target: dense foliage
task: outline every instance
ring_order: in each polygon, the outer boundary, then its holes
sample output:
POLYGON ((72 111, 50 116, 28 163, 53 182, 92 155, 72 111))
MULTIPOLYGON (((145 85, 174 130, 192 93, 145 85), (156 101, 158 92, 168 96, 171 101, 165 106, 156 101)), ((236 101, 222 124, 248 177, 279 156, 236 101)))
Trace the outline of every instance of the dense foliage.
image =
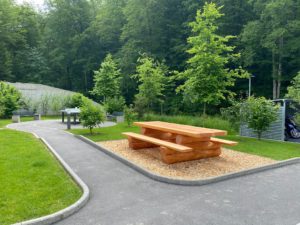
POLYGON ((93 133, 93 129, 103 123, 105 119, 105 114, 101 106, 97 105, 94 105, 92 102, 88 102, 86 103, 80 107, 81 112, 80 115, 80 119, 83 126, 88 128, 91 134, 93 133))
POLYGON ((247 123, 248 127, 253 129, 259 139, 261 138, 262 133, 268 129, 272 122, 276 121, 278 116, 278 107, 274 105, 273 101, 267 100, 263 97, 257 98, 251 97, 243 104, 242 111, 241 109, 242 117, 241 115, 242 121, 243 121, 247 123))
POLYGON ((8 118, 12 116, 13 112, 19 108, 21 103, 20 101, 21 97, 21 93, 12 86, 3 82, 0 82, 0 118, 8 118))
MULTIPOLYGON (((206 0, 58 0, 46 1, 45 11, 37 11, 29 5, 16 5, 13 0, 0 0, 0 80, 16 82, 30 82, 41 83, 89 94, 97 80, 94 81, 94 71, 101 73, 99 67, 109 53, 113 56, 115 69, 120 75, 120 83, 119 92, 125 98, 127 103, 133 103, 139 91, 138 86, 141 82, 131 76, 137 74, 136 70, 141 53, 145 53, 156 62, 160 62, 172 71, 176 70, 180 72, 189 71, 196 68, 189 57, 187 50, 195 56, 195 33, 204 35, 209 33, 198 31, 204 27, 199 25, 199 21, 193 23, 192 29, 188 26, 195 18, 196 12, 204 6, 206 0)), ((226 48, 232 50, 228 56, 241 51, 241 60, 229 60, 224 67, 229 72, 241 66, 255 76, 253 80, 253 94, 276 98, 285 96, 287 86, 300 69, 300 0, 212 0, 217 6, 223 16, 217 19, 217 27, 211 35, 213 42, 206 45, 207 50, 202 52, 204 58, 206 52, 215 55, 220 54, 226 58, 226 52, 209 52, 213 43, 218 44, 220 40, 225 40, 226 48), (238 37, 234 39, 221 39, 229 35, 238 37)), ((170 113, 187 112, 197 113, 204 102, 191 104, 183 101, 185 92, 175 93, 177 87, 184 84, 184 81, 173 80, 162 91, 160 103, 146 103, 154 105, 152 110, 170 113)), ((238 80, 236 86, 225 89, 237 93, 242 97, 247 95, 248 81, 244 80, 238 80)), ((217 109, 228 104, 223 99, 222 89, 219 100, 217 109)), ((203 61, 201 66, 203 74, 208 72, 203 61)), ((137 103, 143 106, 144 99, 137 99, 137 103)), ((208 21, 209 17, 203 17, 202 25, 208 21)), ((102 92, 97 98, 101 101, 104 97, 102 92)), ((170 73, 164 73, 164 77, 169 78, 170 73)), ((222 63, 215 66, 222 69, 222 63)))

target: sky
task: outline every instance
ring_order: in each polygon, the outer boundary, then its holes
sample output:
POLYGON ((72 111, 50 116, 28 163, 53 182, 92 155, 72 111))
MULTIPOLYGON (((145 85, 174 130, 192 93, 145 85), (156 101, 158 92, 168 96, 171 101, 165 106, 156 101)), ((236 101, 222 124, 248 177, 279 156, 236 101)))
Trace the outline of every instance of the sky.
POLYGON ((28 3, 32 5, 36 8, 38 9, 42 9, 43 7, 44 0, 15 0, 15 1, 17 4, 28 3))

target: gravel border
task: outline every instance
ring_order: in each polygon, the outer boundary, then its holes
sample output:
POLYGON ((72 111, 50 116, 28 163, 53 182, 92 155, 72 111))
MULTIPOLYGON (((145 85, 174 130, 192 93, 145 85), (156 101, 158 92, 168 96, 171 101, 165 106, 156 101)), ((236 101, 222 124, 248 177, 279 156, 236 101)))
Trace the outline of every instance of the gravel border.
POLYGON ((40 137, 36 134, 32 133, 34 136, 42 141, 63 167, 66 171, 82 190, 84 192, 83 193, 80 199, 70 206, 55 213, 49 215, 34 219, 21 222, 13 224, 14 225, 47 225, 55 223, 62 220, 78 211, 80 209, 88 202, 90 196, 90 192, 88 187, 81 179, 71 168, 58 154, 46 140, 40 137))
POLYGON ((101 151, 115 159, 121 162, 144 175, 154 180, 165 183, 172 184, 188 186, 199 186, 222 181, 243 176, 260 172, 277 168, 298 163, 300 163, 300 157, 291 159, 268 165, 251 169, 244 170, 237 172, 230 173, 220 176, 205 179, 191 180, 176 179, 169 177, 162 176, 155 174, 150 171, 139 166, 129 161, 125 158, 116 154, 100 145, 81 135, 74 135, 79 139, 101 151))

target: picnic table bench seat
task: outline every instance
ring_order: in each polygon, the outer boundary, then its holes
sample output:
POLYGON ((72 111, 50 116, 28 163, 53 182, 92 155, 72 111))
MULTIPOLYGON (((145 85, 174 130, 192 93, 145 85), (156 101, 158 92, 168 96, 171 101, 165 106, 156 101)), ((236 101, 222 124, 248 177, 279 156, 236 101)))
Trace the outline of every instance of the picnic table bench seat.
MULTIPOLYGON (((180 152, 189 152, 193 150, 191 147, 189 147, 177 144, 167 141, 162 140, 152 137, 144 135, 131 132, 126 132, 122 134, 126 136, 128 136, 127 137, 143 141, 154 144, 154 145, 161 146, 174 150, 180 152)), ((133 144, 132 148, 135 149, 134 143, 137 143, 132 140, 131 139, 131 143, 133 143, 133 144)))
POLYGON ((231 146, 234 146, 238 144, 237 142, 233 141, 226 140, 217 138, 210 138, 211 141, 215 143, 218 143, 231 146))

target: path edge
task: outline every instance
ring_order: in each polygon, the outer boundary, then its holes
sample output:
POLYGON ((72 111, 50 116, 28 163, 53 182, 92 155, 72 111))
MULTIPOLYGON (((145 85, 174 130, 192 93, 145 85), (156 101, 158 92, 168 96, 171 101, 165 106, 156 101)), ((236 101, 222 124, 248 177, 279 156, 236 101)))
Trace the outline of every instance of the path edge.
POLYGON ((81 189, 83 193, 79 200, 76 201, 76 202, 69 206, 57 212, 41 217, 25 221, 19 222, 11 225, 48 225, 53 224, 66 218, 72 215, 78 211, 84 206, 85 206, 89 199, 90 195, 90 191, 88 187, 81 179, 73 170, 61 157, 54 149, 45 139, 40 137, 35 133, 31 132, 36 138, 41 140, 62 166, 64 170, 68 173, 75 182, 81 189))
POLYGON ((121 156, 116 154, 102 146, 81 135, 73 135, 82 141, 92 146, 106 154, 128 166, 140 173, 154 180, 165 183, 170 184, 180 185, 187 186, 200 186, 204 185, 218 182, 243 176, 261 172, 290 165, 300 163, 300 157, 294 158, 288 160, 280 161, 280 162, 264 166, 254 168, 231 173, 206 179, 190 180, 177 179, 158 175, 133 163, 129 161, 125 158, 121 156))

